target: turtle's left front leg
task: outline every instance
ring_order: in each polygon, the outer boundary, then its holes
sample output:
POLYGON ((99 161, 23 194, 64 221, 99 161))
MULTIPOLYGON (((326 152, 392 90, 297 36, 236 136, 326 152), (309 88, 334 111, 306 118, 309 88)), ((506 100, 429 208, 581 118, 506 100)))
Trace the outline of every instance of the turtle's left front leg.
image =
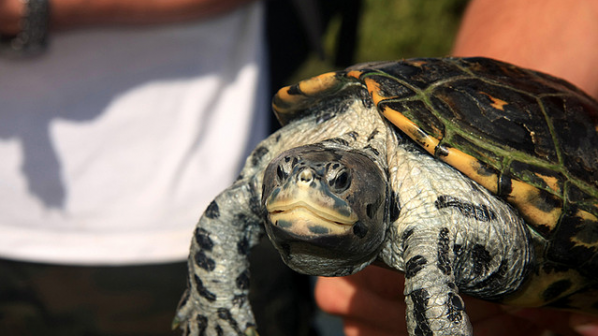
POLYGON ((397 160, 396 176, 391 182, 397 194, 394 198, 398 215, 393 216, 387 245, 383 249, 381 257, 389 266, 405 272, 405 292, 407 307, 408 328, 410 335, 472 335, 472 329, 459 292, 483 299, 497 301, 518 290, 533 263, 533 251, 526 226, 515 210, 485 189, 445 164, 418 151, 408 150, 410 144, 405 144, 397 149, 397 160))
POLYGON ((464 310, 464 304, 460 296, 453 272, 451 253, 449 253, 453 238, 449 228, 436 226, 429 228, 410 228, 403 232, 403 240, 405 267, 405 298, 407 306, 407 326, 410 335, 472 335, 472 329, 467 315, 464 310))

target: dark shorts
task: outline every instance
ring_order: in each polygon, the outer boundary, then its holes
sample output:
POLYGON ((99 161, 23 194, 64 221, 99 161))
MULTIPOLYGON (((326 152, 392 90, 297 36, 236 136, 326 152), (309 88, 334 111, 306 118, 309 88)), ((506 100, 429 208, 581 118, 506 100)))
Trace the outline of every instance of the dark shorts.
POLYGON ((140 266, 96 267, 63 266, 0 260, 0 335, 14 336, 27 335, 67 336, 122 335, 132 336, 139 335, 180 335, 180 331, 171 331, 171 325, 179 299, 186 286, 186 262, 140 266))
MULTIPOLYGON (((59 336, 147 336, 180 335, 180 330, 170 330, 179 300, 186 287, 187 267, 186 262, 137 266, 99 267, 65 266, 11 261, 0 259, 0 336, 26 336, 30 335, 59 336)), ((314 306, 309 277, 292 272, 283 263, 269 241, 265 240, 254 249, 250 257, 251 285, 250 299, 257 321, 259 334, 270 336, 312 336, 317 334, 312 325, 314 306)))

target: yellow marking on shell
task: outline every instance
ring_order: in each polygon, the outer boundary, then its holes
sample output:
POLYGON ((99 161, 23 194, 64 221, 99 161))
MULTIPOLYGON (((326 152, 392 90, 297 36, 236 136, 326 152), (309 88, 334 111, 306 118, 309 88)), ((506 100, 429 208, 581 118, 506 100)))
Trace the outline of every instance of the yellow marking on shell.
MULTIPOLYGON (((290 94, 289 91, 291 88, 291 86, 287 86, 280 89, 275 96, 279 98, 279 100, 283 102, 288 106, 292 106, 296 105, 307 98, 303 96, 295 94, 290 94)), ((272 106, 273 110, 280 114, 287 114, 289 111, 294 109, 293 107, 289 108, 284 107, 275 103, 275 99, 272 100, 272 106)))
POLYGON ((503 111, 504 111, 504 106, 508 105, 509 104, 505 101, 498 98, 494 97, 489 94, 484 92, 479 92, 482 94, 486 95, 492 102, 492 104, 489 104, 494 108, 503 111))
POLYGON ((348 78, 349 77, 353 77, 357 79, 359 79, 363 72, 358 70, 353 70, 347 73, 348 78))
POLYGON ((406 117, 401 113, 390 108, 384 107, 382 112, 385 117, 392 123, 398 127, 402 131, 412 139, 418 143, 427 151, 433 155, 436 147, 439 143, 439 140, 429 135, 425 132, 418 126, 406 117))
POLYGON ((559 184, 559 180, 555 177, 551 176, 547 176, 537 173, 535 173, 535 175, 544 181, 548 187, 554 191, 556 193, 560 195, 562 191, 559 184))
POLYGON ((421 67, 423 65, 427 64, 427 62, 423 60, 417 60, 419 61, 415 61, 407 62, 410 64, 417 67, 421 67))
POLYGON ((311 95, 325 91, 335 86, 338 82, 336 77, 337 73, 333 72, 329 72, 312 78, 307 80, 302 81, 299 83, 299 87, 302 92, 307 95, 311 95))
MULTIPOLYGON (((590 213, 580 209, 579 208, 575 214, 575 216, 580 218, 585 221, 590 221, 594 222, 598 227, 598 218, 594 215, 590 213)), ((587 248, 594 249, 596 248, 596 246, 590 242, 585 242, 579 239, 575 236, 571 238, 571 242, 572 242, 578 246, 582 246, 587 248)))
POLYGON ((364 80, 364 81, 369 92, 375 105, 376 105, 386 97, 381 96, 380 94, 380 90, 379 83, 374 80, 374 79, 367 77, 364 80))
POLYGON ((582 219, 591 221, 598 222, 598 218, 593 214, 583 210, 579 209, 576 214, 576 216, 582 218, 582 219))
POLYGON ((276 95, 279 100, 284 102, 289 108, 278 105, 273 102, 271 107, 278 113, 285 114, 294 109, 296 105, 301 104, 303 101, 311 99, 309 96, 323 92, 335 86, 337 82, 336 73, 330 72, 304 80, 297 84, 300 91, 304 94, 295 94, 289 93, 293 86, 287 86, 280 89, 279 90, 276 95))
POLYGON ((509 296, 502 302, 509 305, 524 307, 540 307, 551 303, 544 300, 543 295, 548 288, 553 284, 559 281, 571 281, 571 287, 553 299, 553 301, 571 294, 583 288, 587 285, 587 279, 582 276, 576 271, 571 269, 564 272, 553 272, 547 273, 542 268, 539 272, 531 274, 522 287, 515 293, 509 296))
POLYGON ((448 155, 439 157, 441 160, 447 163, 463 173, 470 178, 483 186, 487 189, 494 193, 498 193, 498 175, 493 173, 488 174, 488 173, 483 174, 479 172, 486 170, 478 159, 455 148, 446 148, 448 155))
POLYGON ((540 209, 537 205, 542 199, 540 192, 537 188, 527 183, 513 179, 511 183, 512 192, 507 196, 507 200, 513 204, 515 204, 522 215, 530 225, 535 226, 539 225, 546 226, 550 231, 554 230, 562 213, 562 208, 556 206, 547 212, 540 209))

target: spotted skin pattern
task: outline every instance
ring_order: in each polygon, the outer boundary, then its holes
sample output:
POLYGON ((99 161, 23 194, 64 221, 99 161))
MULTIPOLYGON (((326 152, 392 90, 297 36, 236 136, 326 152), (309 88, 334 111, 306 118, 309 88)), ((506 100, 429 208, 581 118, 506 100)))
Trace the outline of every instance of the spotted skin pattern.
POLYGON ((583 126, 588 138, 575 143, 570 136, 552 126, 558 116, 580 113, 570 124, 586 118, 597 125, 598 117, 582 113, 586 109, 598 111, 597 104, 563 81, 487 59, 420 59, 361 65, 342 72, 326 74, 280 90, 272 102, 278 118, 286 126, 262 142, 248 158, 238 180, 207 207, 196 228, 190 251, 188 291, 182 297, 175 321, 185 335, 258 335, 248 298, 249 285, 248 252, 266 233, 289 267, 306 274, 334 276, 353 274, 375 261, 404 273, 407 326, 410 335, 473 335, 461 293, 487 300, 522 306, 544 306, 598 313, 597 202, 596 190, 598 134, 595 128, 583 126), (472 101, 483 110, 483 119, 470 110, 472 101), (533 113, 544 112, 543 122, 533 113))

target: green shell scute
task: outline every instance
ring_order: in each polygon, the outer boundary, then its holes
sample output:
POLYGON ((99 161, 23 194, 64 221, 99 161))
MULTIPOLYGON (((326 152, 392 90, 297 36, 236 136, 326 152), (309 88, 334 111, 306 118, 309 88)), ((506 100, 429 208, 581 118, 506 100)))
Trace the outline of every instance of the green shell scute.
MULTIPOLYGON (((378 103, 400 112, 414 122, 428 134, 440 140, 443 145, 454 147, 477 158, 501 172, 520 172, 519 166, 512 168, 511 161, 527 163, 545 171, 557 171, 574 181, 594 197, 598 196, 598 136, 596 130, 598 112, 597 103, 564 81, 495 61, 477 58, 473 59, 410 60, 409 64, 418 63, 420 67, 430 66, 431 76, 423 78, 423 71, 409 70, 423 94, 415 99, 387 96, 378 103), (448 63, 446 76, 442 76, 444 63, 448 63), (468 66, 462 71, 458 71, 462 66, 468 66)), ((401 85, 405 82, 414 84, 404 72, 395 80, 401 85)), ((390 74, 396 73, 396 69, 376 69, 390 74)), ((402 64, 399 68, 403 70, 414 66, 402 64)), ((389 83, 380 83, 385 92, 389 83)))

